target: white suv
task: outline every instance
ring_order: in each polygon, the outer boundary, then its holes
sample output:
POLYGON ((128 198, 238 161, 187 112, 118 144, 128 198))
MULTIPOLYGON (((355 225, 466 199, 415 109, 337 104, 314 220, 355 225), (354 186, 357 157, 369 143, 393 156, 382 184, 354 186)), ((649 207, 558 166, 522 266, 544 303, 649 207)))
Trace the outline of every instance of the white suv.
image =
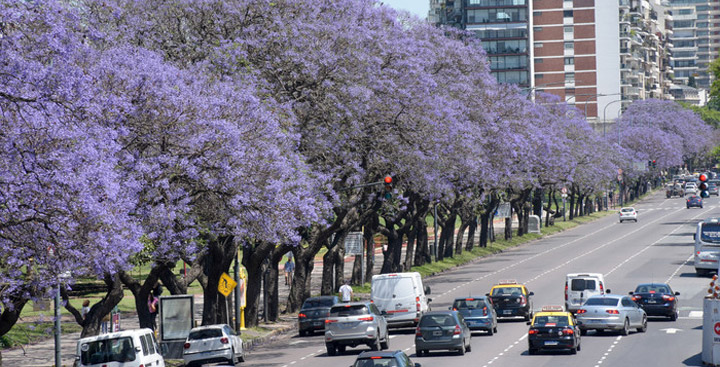
POLYGON ((371 350, 376 351, 383 349, 388 349, 390 339, 387 322, 383 315, 373 303, 368 301, 362 302, 339 303, 332 307, 325 321, 325 339, 327 354, 331 356, 345 352, 346 346, 355 347, 362 344, 368 346, 371 350))

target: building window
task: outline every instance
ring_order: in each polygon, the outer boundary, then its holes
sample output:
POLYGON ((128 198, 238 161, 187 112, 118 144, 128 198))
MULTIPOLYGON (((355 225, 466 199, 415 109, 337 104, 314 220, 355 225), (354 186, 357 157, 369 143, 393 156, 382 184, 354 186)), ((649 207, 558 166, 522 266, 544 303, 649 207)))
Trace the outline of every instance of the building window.
POLYGON ((543 30, 543 28, 538 26, 534 26, 536 27, 533 27, 533 31, 535 32, 539 32, 543 30))
POLYGON ((574 43, 572 42, 565 42, 564 45, 564 49, 569 49, 567 50, 574 49, 574 43))
POLYGON ((542 12, 540 11, 533 11, 533 15, 534 17, 538 17, 542 15, 542 12))
POLYGON ((534 43, 534 48, 541 48, 543 47, 543 43, 537 42, 534 43))
POLYGON ((568 83, 575 83, 575 73, 566 73, 565 76, 565 82, 568 83))
POLYGON ((535 58, 534 61, 537 64, 543 63, 543 59, 541 58, 535 58))
POLYGON ((540 79, 544 78, 544 74, 536 74, 535 77, 536 79, 540 79))
POLYGON ((574 58, 570 57, 565 57, 564 60, 564 64, 567 65, 574 65, 574 58))
POLYGON ((563 17, 567 18, 569 17, 573 17, 573 10, 564 10, 563 13, 563 17))
POLYGON ((565 26, 563 27, 564 33, 573 33, 574 29, 574 27, 572 26, 565 26))

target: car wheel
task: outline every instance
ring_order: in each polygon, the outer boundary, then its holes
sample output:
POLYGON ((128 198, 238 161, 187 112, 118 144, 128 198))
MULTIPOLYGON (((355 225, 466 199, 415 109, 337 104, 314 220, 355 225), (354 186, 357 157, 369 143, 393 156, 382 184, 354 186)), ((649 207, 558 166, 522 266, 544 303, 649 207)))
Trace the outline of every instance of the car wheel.
POLYGON ((238 358, 238 363, 246 362, 245 361, 244 354, 241 354, 238 358))
POLYGON ((620 334, 624 336, 627 336, 629 333, 629 323, 628 319, 625 319, 624 326, 623 324, 623 329, 621 329, 620 334))
POLYGON ((327 353, 329 356, 334 356, 337 354, 337 350, 334 344, 332 343, 326 343, 326 347, 327 353))
POLYGON ((637 331, 640 332, 645 332, 647 329, 647 319, 644 315, 643 317, 641 327, 637 328, 637 331))
POLYGON ((299 330, 299 336, 302 337, 306 335, 307 334, 305 330, 299 330))
POLYGON ((528 354, 531 355, 535 355, 537 352, 537 350, 533 348, 528 348, 528 354))
POLYGON ((637 219, 634 219, 634 222, 637 223, 637 219))
POLYGON ((463 341, 463 343, 459 349, 458 352, 459 355, 465 355, 466 351, 466 349, 464 343, 463 341))
POLYGON ((423 355, 423 351, 419 349, 416 349, 416 357, 422 357, 423 355))
POLYGON ((707 273, 705 269, 697 269, 696 267, 696 275, 699 276, 706 276, 707 273))
POLYGON ((468 352, 471 352, 472 351, 472 347, 470 343, 470 339, 466 348, 467 353, 468 352))
POLYGON ((338 354, 345 353, 346 349, 346 346, 344 345, 341 345, 337 346, 337 348, 338 354))
POLYGON ((498 329, 497 331, 497 326, 494 326, 496 327, 492 327, 494 328, 492 329, 494 333, 497 333, 498 329))
POLYGON ((385 339, 381 344, 380 346, 382 350, 384 350, 389 349, 390 341, 390 337, 387 331, 386 331, 385 335, 385 339))
POLYGON ((619 223, 622 223, 624 221, 620 220, 619 223))
POLYGON ((670 321, 676 321, 678 317, 678 312, 676 311, 669 317, 670 319, 670 321))
POLYGON ((379 336, 376 336, 375 340, 369 346, 372 351, 377 351, 381 350, 381 346, 379 336))
POLYGON ((577 354, 577 348, 574 347, 570 349, 570 354, 574 355, 577 354))
POLYGON ((494 329, 493 331, 494 327, 493 329, 492 327, 487 330, 488 331, 488 335, 492 336, 494 333, 494 329))
POLYGON ((581 349, 581 346, 580 341, 578 341, 577 350, 578 351, 582 350, 581 349))

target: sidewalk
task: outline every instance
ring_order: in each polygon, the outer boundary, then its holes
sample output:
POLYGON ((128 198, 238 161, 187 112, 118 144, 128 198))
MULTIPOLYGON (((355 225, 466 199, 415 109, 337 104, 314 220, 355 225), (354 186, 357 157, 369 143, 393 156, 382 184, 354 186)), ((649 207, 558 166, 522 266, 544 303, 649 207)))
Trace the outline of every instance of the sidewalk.
MULTIPOLYGON (((2 350, 2 362, 1 367, 53 367, 55 362, 54 340, 52 336, 52 331, 49 331, 49 338, 36 344, 2 350)), ((258 330, 243 330, 242 336, 249 360, 252 360, 252 350, 257 346, 273 342, 287 334, 297 333, 296 314, 281 314, 277 323, 260 323, 258 330)), ((62 365, 69 367, 73 365, 77 341, 80 337, 80 332, 69 334, 64 334, 61 338, 61 351, 62 365)), ((311 295, 319 294, 322 280, 322 272, 323 266, 322 255, 315 258, 311 282, 311 295)), ((132 314, 121 314, 121 330, 139 328, 139 323, 137 316, 132 314)), ((378 274, 383 262, 382 248, 378 246, 375 250, 375 260, 374 273, 378 274)), ((355 256, 346 256, 344 270, 346 278, 351 277, 354 260, 355 256)), ((282 301, 287 299, 290 287, 283 284, 282 278, 279 278, 279 297, 282 301)), ((195 296, 195 310, 202 311, 202 296, 195 296)), ((502 233, 504 223, 495 222, 495 231, 502 233)), ((172 366, 182 366, 182 361, 170 360, 165 362, 172 366)), ((430 235, 429 241, 433 241, 434 236, 430 235)), ((403 246, 403 258, 405 251, 405 246, 403 246)), ((280 313, 285 310, 281 306, 280 313)), ((279 273, 282 277, 282 267, 279 273)))

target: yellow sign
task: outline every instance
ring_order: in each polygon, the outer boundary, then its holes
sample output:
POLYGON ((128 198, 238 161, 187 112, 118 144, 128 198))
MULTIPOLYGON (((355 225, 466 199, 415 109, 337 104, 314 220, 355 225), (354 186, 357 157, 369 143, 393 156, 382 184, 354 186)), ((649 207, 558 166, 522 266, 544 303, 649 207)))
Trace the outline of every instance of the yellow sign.
POLYGON ((237 284, 227 273, 223 272, 222 276, 221 274, 220 280, 218 286, 218 291, 226 297, 230 295, 230 294, 236 286, 237 284))

